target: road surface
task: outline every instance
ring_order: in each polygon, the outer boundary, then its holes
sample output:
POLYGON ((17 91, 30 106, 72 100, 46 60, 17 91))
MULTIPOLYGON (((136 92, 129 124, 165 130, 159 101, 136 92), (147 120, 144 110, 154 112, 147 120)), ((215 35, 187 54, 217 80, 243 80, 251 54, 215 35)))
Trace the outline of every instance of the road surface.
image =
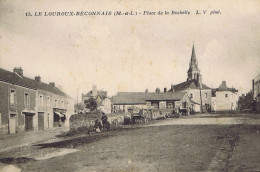
POLYGON ((259 133, 260 129, 260 115, 248 114, 203 114, 177 119, 170 119, 159 121, 154 124, 130 128, 123 129, 71 138, 60 139, 53 141, 44 141, 3 151, 0 155, 0 160, 3 170, 44 171, 61 171, 65 172, 76 171, 175 171, 260 171, 260 149, 259 145, 260 141, 259 133))

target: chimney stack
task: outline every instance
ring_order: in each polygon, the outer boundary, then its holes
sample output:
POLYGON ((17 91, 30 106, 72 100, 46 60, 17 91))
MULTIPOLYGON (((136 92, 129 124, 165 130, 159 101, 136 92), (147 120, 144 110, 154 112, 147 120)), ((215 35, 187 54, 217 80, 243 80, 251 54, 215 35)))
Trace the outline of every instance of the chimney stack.
POLYGON ((55 82, 50 82, 49 84, 54 87, 55 87, 55 82))
POLYGON ((164 92, 167 92, 167 88, 164 88, 164 92))
POLYGON ((40 76, 36 76, 35 79, 36 81, 41 82, 41 77, 40 76))
POLYGON ((13 70, 13 72, 19 74, 17 75, 23 76, 23 69, 20 67, 15 67, 13 70))
POLYGON ((172 92, 176 91, 174 89, 174 85, 172 83, 171 88, 172 92))
POLYGON ((148 93, 149 92, 147 88, 145 91, 145 93, 148 93))
POLYGON ((155 91, 156 93, 160 93, 160 89, 157 87, 155 91))

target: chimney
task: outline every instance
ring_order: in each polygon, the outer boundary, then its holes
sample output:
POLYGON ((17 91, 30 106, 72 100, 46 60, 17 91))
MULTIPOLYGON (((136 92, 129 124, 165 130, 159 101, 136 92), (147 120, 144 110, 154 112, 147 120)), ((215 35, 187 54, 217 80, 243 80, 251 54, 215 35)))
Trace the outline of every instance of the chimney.
POLYGON ((23 69, 20 67, 15 67, 13 70, 13 72, 19 74, 17 75, 23 76, 23 69))
POLYGON ((145 93, 148 93, 149 92, 147 88, 145 91, 145 93))
POLYGON ((157 87, 155 91, 156 93, 160 93, 160 89, 157 87))
POLYGON ((55 87, 55 82, 50 82, 49 84, 54 87, 55 87))
POLYGON ((40 76, 36 76, 35 79, 36 81, 41 82, 41 77, 40 76))
POLYGON ((92 96, 95 97, 97 96, 97 87, 98 86, 94 85, 92 87, 92 96))
POLYGON ((172 83, 171 88, 172 92, 176 91, 174 89, 174 85, 172 83))
POLYGON ((164 92, 167 92, 167 88, 164 88, 164 92))

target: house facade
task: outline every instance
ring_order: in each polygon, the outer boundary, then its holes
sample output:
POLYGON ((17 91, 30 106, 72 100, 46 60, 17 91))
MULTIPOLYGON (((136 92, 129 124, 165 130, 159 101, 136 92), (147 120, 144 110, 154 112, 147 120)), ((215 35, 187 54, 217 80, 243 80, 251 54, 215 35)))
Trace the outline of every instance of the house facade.
POLYGON ((169 92, 157 93, 159 92, 155 93, 151 93, 147 94, 146 95, 145 99, 148 109, 171 109, 186 108, 191 107, 191 103, 188 95, 184 92, 172 92, 174 93, 169 92))
POLYGON ((179 84, 173 85, 171 85, 171 89, 167 92, 186 92, 189 97, 191 101, 191 105, 193 109, 193 111, 198 112, 200 112, 202 107, 203 112, 212 110, 211 109, 211 88, 202 83, 202 78, 196 57, 195 48, 193 44, 192 50, 191 59, 190 58, 189 68, 187 72, 187 79, 186 81, 179 84))
MULTIPOLYGON (((19 132, 34 130, 42 130, 54 127, 55 115, 56 108, 63 108, 63 113, 64 117, 69 118, 71 114, 73 114, 74 109, 72 99, 55 86, 54 83, 46 84, 41 81, 39 76, 32 79, 25 77, 21 68, 14 68, 13 73, 0 68, 0 93, 1 97, 0 102, 0 133, 5 134, 9 133, 11 134, 19 132), (60 104, 55 104, 55 100, 59 101, 64 102, 64 105, 60 104)), ((62 123, 59 118, 59 124, 65 124, 65 119, 62 123)))
POLYGON ((239 91, 234 88, 231 88, 227 87, 226 82, 227 81, 222 81, 221 86, 220 84, 219 88, 215 89, 212 90, 212 110, 215 111, 229 111, 238 110, 238 103, 239 97, 237 93, 239 91))

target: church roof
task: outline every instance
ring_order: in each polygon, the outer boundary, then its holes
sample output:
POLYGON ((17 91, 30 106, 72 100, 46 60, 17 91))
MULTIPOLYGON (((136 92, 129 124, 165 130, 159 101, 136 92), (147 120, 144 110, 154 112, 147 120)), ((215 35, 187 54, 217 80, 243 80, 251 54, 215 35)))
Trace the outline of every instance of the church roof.
POLYGON ((198 63, 196 57, 195 48, 193 43, 191 58, 189 66, 188 72, 192 72, 190 71, 195 70, 200 71, 198 67, 198 63))
MULTIPOLYGON (((197 84, 197 80, 195 79, 191 79, 193 80, 189 80, 176 85, 172 85, 172 88, 167 92, 171 92, 182 91, 186 89, 200 89, 199 85, 197 84)), ((202 84, 202 89, 210 89, 209 87, 204 84, 202 84)))

